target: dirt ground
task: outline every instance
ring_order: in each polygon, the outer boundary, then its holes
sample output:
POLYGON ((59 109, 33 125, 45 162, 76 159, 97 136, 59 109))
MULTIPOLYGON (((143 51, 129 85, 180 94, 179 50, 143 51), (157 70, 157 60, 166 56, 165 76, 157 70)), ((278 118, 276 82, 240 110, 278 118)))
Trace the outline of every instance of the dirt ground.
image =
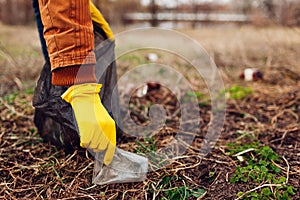
MULTIPOLYGON (((239 147, 252 142, 256 142, 263 146, 268 146, 281 157, 274 163, 282 170, 275 175, 286 177, 285 184, 293 186, 296 190, 290 199, 300 199, 300 109, 300 28, 275 28, 232 27, 223 28, 213 27, 194 30, 185 30, 181 32, 196 40, 204 47, 214 60, 222 76, 227 91, 236 86, 243 88, 251 88, 251 93, 237 97, 231 97, 229 92, 225 92, 226 98, 226 119, 217 143, 209 154, 204 157, 199 156, 199 147, 205 142, 203 133, 208 129, 211 116, 211 106, 209 101, 203 102, 204 96, 199 96, 199 111, 201 118, 200 132, 196 133, 196 138, 185 154, 164 168, 153 172, 149 172, 145 181, 138 183, 114 184, 101 186, 92 184, 92 179, 94 163, 93 159, 86 151, 79 149, 68 153, 50 144, 44 142, 37 132, 33 122, 33 116, 34 110, 31 104, 33 93, 33 88, 43 62, 37 41, 37 36, 34 28, 6 27, 1 26, 0 33, 1 44, 0 49, 0 89, 1 94, 0 103, 0 199, 162 199, 237 199, 239 192, 247 192, 264 184, 273 184, 269 182, 258 182, 252 181, 231 183, 230 179, 238 166, 250 164, 245 162, 240 162, 238 158, 229 153, 231 143, 239 147), (239 78, 244 68, 258 68, 264 76, 262 80, 247 82, 239 78), (204 191, 202 195, 189 195, 200 188, 204 191), (25 34, 12 35, 18 30, 25 34), (28 34, 33 34, 34 38, 28 39, 28 34), (179 191, 180 196, 171 195, 179 191), (19 50, 24 47, 24 51, 19 50)), ((133 106, 131 115, 133 119, 142 124, 147 122, 148 118, 143 108, 154 102, 161 102, 173 113, 179 108, 170 91, 164 92, 162 87, 142 98, 133 95, 130 102, 133 106)), ((152 141, 140 140, 145 146, 159 148, 167 145, 176 133, 176 124, 181 115, 175 115, 164 128, 154 135, 152 141)), ((120 148, 133 152, 138 152, 141 146, 131 137, 124 135, 119 143, 120 148)), ((117 66, 121 75, 137 62, 136 59, 120 59, 117 66)), ((201 87, 201 81, 191 77, 192 85, 196 88, 201 87)), ((276 186, 270 185, 271 191, 276 191, 276 186)), ((164 57, 159 55, 159 61, 164 62, 164 57)), ((257 192, 263 189, 258 187, 257 192)), ((274 195, 271 199, 277 199, 274 195)))

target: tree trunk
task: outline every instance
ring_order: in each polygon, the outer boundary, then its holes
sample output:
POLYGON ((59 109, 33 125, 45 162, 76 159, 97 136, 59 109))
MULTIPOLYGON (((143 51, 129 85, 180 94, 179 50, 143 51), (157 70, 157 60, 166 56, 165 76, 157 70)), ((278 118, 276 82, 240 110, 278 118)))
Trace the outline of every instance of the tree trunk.
POLYGON ((0 16, 1 21, 5 24, 12 25, 24 25, 30 23, 33 19, 33 12, 31 4, 31 0, 3 0, 3 1, 1 5, 1 18, 0 16))

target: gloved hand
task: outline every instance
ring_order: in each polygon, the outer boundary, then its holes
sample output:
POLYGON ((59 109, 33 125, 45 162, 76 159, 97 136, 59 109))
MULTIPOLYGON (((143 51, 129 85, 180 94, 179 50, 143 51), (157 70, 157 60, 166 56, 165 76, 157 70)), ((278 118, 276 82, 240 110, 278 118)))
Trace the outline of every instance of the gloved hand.
POLYGON ((91 83, 87 83, 85 84, 73 85, 61 96, 66 102, 70 103, 73 109, 79 130, 80 136, 80 143, 81 147, 93 149, 96 152, 106 150, 104 158, 104 164, 109 165, 113 158, 116 146, 116 127, 115 122, 110 116, 102 104, 100 100, 99 93, 102 86, 101 84, 91 83))

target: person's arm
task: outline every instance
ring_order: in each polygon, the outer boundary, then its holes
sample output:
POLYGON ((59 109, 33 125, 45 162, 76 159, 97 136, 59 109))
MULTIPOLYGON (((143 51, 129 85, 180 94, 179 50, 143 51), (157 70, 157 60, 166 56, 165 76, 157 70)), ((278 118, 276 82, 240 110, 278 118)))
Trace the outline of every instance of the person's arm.
MULTIPOLYGON (((106 35, 106 37, 110 39, 110 40, 114 40, 114 35, 109 25, 101 13, 96 7, 91 0, 90 1, 90 12, 93 23, 94 22, 103 30, 106 35)), ((46 61, 50 60, 49 59, 48 50, 47 52, 46 40, 45 42, 43 31, 44 27, 42 23, 38 0, 32 0, 32 4, 35 16, 40 40, 43 54, 46 61)))
POLYGON ((72 106, 75 116, 80 136, 80 145, 85 148, 90 148, 96 151, 100 151, 107 150, 104 159, 104 163, 108 164, 112 161, 116 144, 116 128, 115 123, 101 103, 99 95, 100 89, 102 85, 96 83, 95 71, 94 67, 96 60, 94 50, 94 42, 93 27, 91 17, 89 0, 70 0, 66 1, 60 0, 55 1, 51 0, 39 0, 41 16, 44 27, 44 34, 50 59, 52 74, 52 85, 69 86, 68 90, 61 97, 72 106))
POLYGON ((50 60, 52 73, 52 81, 53 85, 64 85, 69 86, 75 84, 91 82, 96 82, 94 71, 94 66, 96 62, 94 51, 94 44, 93 27, 91 19, 89 4, 89 0, 77 0, 61 1, 39 0, 39 4, 41 17, 44 27, 44 35, 50 60), (78 73, 81 67, 84 67, 84 70, 80 70, 81 73, 78 73))

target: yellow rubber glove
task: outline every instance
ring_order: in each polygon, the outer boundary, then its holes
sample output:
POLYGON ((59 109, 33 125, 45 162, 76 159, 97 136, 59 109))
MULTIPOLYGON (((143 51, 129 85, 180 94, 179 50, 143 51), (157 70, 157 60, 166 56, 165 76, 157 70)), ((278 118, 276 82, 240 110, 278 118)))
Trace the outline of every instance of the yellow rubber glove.
POLYGON ((90 10, 92 21, 96 22, 103 30, 106 34, 107 38, 108 38, 113 41, 114 40, 114 36, 112 30, 111 30, 109 25, 100 12, 92 2, 91 0, 90 3, 90 10))
POLYGON ((66 102, 70 103, 73 109, 79 130, 80 134, 80 143, 81 147, 93 149, 96 152, 106 150, 104 158, 104 164, 109 165, 113 158, 116 146, 116 127, 115 122, 110 116, 102 104, 100 100, 99 93, 102 86, 101 84, 91 83, 87 83, 85 84, 73 85, 61 96, 66 102))

